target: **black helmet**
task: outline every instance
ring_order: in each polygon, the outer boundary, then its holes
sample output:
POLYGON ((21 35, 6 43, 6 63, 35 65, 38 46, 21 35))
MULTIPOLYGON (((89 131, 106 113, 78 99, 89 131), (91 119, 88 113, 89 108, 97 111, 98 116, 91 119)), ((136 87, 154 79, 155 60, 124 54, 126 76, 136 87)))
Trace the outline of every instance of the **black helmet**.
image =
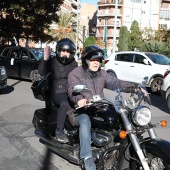
POLYGON ((82 67, 86 69, 88 68, 88 65, 86 60, 99 58, 101 63, 102 61, 102 60, 104 57, 104 52, 100 46, 96 45, 92 45, 85 47, 83 51, 82 52, 82 67))
POLYGON ((63 38, 65 39, 62 39, 57 43, 56 48, 57 58, 59 62, 63 64, 67 64, 71 63, 74 59, 75 54, 76 50, 75 43, 74 45, 73 41, 68 38, 63 38), (60 52, 61 54, 61 50, 69 50, 70 52, 70 57, 68 58, 65 56, 61 57, 60 52))

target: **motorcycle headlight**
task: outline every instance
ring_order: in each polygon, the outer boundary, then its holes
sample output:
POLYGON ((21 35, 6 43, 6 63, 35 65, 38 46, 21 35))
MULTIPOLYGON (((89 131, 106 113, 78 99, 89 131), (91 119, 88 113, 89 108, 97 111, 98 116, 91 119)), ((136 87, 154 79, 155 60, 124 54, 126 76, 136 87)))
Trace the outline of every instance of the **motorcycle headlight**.
POLYGON ((0 75, 5 75, 6 74, 6 70, 4 68, 0 68, 0 75))
POLYGON ((151 120, 151 112, 149 108, 145 106, 140 106, 136 108, 132 113, 132 120, 136 125, 141 126, 146 126, 151 120))

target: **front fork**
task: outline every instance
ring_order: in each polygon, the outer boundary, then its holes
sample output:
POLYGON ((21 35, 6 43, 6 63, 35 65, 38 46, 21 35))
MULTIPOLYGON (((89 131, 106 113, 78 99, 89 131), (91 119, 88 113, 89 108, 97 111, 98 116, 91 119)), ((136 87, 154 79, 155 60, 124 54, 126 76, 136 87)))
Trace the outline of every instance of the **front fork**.
POLYGON ((133 130, 130 122, 127 116, 127 110, 123 109, 120 109, 119 112, 120 113, 125 127, 127 132, 130 132, 128 133, 130 140, 131 141, 135 151, 136 151, 137 154, 144 169, 145 170, 150 170, 149 166, 147 162, 147 159, 146 159, 140 146, 137 138, 136 135, 133 134, 132 131, 133 130))

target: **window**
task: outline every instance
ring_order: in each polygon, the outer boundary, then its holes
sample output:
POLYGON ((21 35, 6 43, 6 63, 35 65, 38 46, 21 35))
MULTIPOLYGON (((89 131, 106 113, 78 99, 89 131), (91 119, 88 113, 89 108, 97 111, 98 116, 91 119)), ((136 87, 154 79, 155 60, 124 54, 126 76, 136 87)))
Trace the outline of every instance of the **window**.
POLYGON ((16 50, 12 50, 10 57, 12 58, 19 59, 18 51, 16 50))
POLYGON ((134 63, 143 64, 144 64, 143 59, 144 61, 145 57, 141 55, 137 54, 136 54, 134 59, 134 63))
POLYGON ((159 24, 160 29, 167 29, 167 24, 159 24))
POLYGON ((133 54, 117 54, 116 59, 118 61, 132 62, 133 62, 133 54))
POLYGON ((170 19, 170 10, 161 10, 160 13, 160 18, 163 19, 170 19))
POLYGON ((4 50, 2 54, 2 56, 7 56, 9 52, 8 48, 7 50, 4 50))
POLYGON ((27 55, 27 51, 23 50, 21 56, 22 59, 24 60, 28 60, 29 58, 28 53, 27 55))
POLYGON ((137 3, 141 3, 141 0, 131 0, 131 2, 137 3))
POLYGON ((108 18, 105 18, 105 24, 107 27, 108 23, 108 18))

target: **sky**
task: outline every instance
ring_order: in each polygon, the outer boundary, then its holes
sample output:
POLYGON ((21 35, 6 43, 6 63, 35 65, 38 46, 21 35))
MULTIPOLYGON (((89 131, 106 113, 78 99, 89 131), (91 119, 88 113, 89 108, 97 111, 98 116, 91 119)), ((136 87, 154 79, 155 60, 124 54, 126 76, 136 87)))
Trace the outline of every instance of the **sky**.
POLYGON ((97 4, 98 0, 80 0, 81 3, 86 3, 93 4, 97 4))

